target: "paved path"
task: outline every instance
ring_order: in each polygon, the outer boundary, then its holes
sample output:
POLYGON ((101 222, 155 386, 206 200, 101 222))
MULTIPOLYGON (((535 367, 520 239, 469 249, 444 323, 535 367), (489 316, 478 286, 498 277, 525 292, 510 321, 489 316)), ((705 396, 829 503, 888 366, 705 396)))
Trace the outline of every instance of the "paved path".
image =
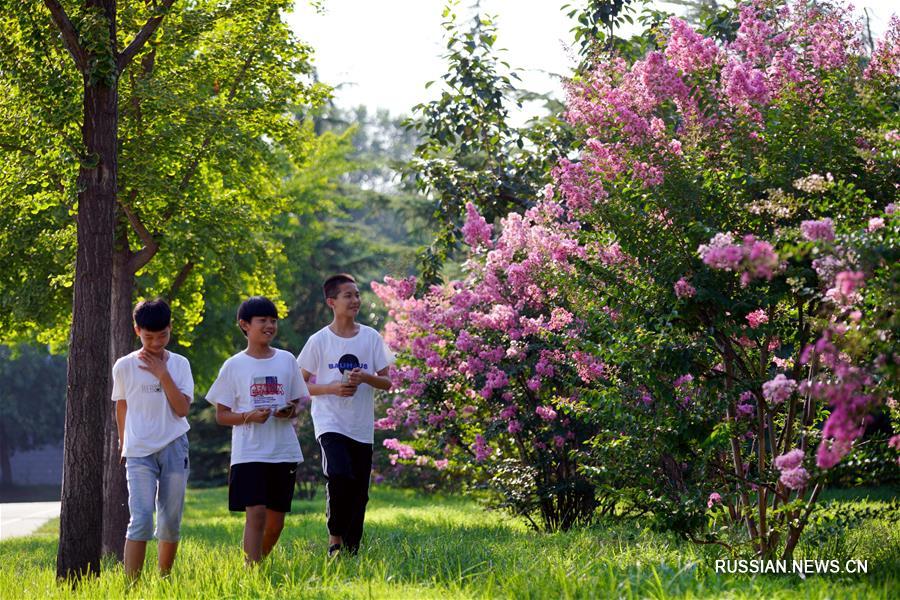
POLYGON ((14 537, 28 535, 34 531, 49 520, 60 515, 60 501, 52 502, 8 503, 0 504, 0 539, 6 539, 14 537))

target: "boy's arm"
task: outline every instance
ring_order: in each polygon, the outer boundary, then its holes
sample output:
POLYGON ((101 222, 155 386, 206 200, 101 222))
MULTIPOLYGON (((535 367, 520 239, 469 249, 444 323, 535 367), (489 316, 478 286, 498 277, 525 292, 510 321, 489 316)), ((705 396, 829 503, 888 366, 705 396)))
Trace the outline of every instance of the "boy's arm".
POLYGON ((116 418, 118 437, 118 451, 120 455, 120 463, 125 459, 122 456, 126 415, 127 409, 127 403, 125 399, 119 399, 116 403, 116 418))
POLYGON ((251 411, 243 413, 234 412, 228 406, 218 403, 216 405, 216 422, 221 425, 236 426, 244 425, 250 422, 261 423, 265 423, 271 414, 268 409, 255 409, 251 411))
POLYGON ((166 361, 143 351, 139 351, 138 358, 145 364, 140 364, 139 368, 150 372, 159 380, 171 408, 178 417, 185 417, 189 414, 190 398, 179 389, 170 374, 166 364, 166 361))

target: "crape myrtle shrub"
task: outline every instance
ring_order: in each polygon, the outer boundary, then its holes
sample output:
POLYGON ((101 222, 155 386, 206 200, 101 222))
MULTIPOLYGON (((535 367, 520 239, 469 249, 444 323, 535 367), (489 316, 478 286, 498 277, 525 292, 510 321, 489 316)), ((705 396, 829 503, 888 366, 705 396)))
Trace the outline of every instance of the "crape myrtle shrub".
POLYGON ((393 320, 386 325, 386 341, 401 357, 391 376, 398 391, 386 416, 375 424, 378 429, 402 432, 405 442, 391 436, 383 441, 391 461, 426 466, 460 475, 471 485, 492 490, 498 503, 530 521, 536 528, 563 529, 592 520, 598 500, 593 485, 579 469, 590 436, 589 407, 581 401, 581 390, 603 376, 604 368, 593 343, 582 335, 587 323, 577 318, 562 289, 578 258, 590 255, 567 230, 557 228, 563 213, 558 205, 541 204, 522 215, 512 213, 502 221, 502 232, 493 240, 492 229, 470 202, 463 236, 471 251, 465 280, 432 287, 422 298, 415 298, 415 279, 387 279, 383 285, 373 284, 373 289, 389 307, 393 320))
MULTIPOLYGON (((860 27, 841 6, 756 2, 739 7, 739 27, 732 42, 718 43, 673 17, 660 35, 660 47, 631 65, 612 57, 569 86, 568 119, 583 135, 578 157, 560 162, 551 194, 567 208, 566 220, 578 223, 582 244, 617 242, 625 257, 613 268, 595 261, 578 269, 588 286, 601 290, 588 312, 610 318, 595 320, 591 334, 610 369, 609 385, 592 393, 598 430, 587 467, 598 485, 618 487, 637 509, 651 512, 659 524, 708 541, 730 540, 760 554, 791 557, 827 475, 858 443, 872 412, 882 405, 895 412, 897 358, 895 354, 897 225, 893 207, 898 185, 897 19, 869 61, 862 54, 860 27)), ((879 460, 857 462, 861 469, 896 471, 897 437, 884 438, 895 450, 879 460)))
POLYGON ((766 556, 791 557, 831 469, 881 440, 876 460, 856 460, 860 469, 895 476, 899 439, 894 429, 868 442, 861 438, 876 409, 897 422, 896 292, 897 220, 894 213, 900 157, 898 111, 900 23, 895 17, 871 57, 864 54, 859 25, 843 7, 824 4, 755 2, 739 6, 738 31, 729 42, 706 37, 675 17, 658 30, 659 46, 631 64, 611 55, 569 83, 567 120, 578 132, 579 148, 553 170, 554 182, 525 215, 509 214, 495 232, 471 204, 463 234, 471 250, 465 277, 414 297, 415 281, 387 279, 376 291, 392 312, 386 337, 401 359, 393 374, 398 391, 380 426, 398 434, 384 441, 397 460, 464 472, 468 481, 491 489, 505 506, 549 530, 588 522, 599 505, 653 517, 656 523, 696 539, 766 556))

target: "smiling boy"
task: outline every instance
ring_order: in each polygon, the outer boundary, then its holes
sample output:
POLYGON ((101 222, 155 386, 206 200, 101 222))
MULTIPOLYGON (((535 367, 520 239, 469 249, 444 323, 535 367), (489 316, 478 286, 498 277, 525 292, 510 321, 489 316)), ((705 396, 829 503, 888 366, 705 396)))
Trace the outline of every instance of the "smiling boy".
POLYGON ((314 375, 316 382, 308 384, 312 399, 311 413, 316 436, 322 451, 323 471, 327 480, 326 491, 326 509, 329 538, 328 554, 332 556, 344 550, 353 555, 358 551, 362 538, 373 452, 374 432, 374 389, 390 390, 391 384, 387 371, 394 359, 378 332, 355 321, 361 305, 359 290, 354 278, 346 273, 328 277, 323 286, 325 302, 333 312, 333 322, 310 337, 297 358, 304 378, 308 383, 314 375))
POLYGON ((297 466, 303 459, 296 433, 290 421, 295 416, 300 400, 309 398, 309 392, 291 353, 270 346, 278 331, 278 316, 276 306, 267 298, 255 296, 242 303, 237 314, 238 326, 247 339, 247 349, 231 357, 224 363, 205 399, 216 407, 216 419, 219 424, 233 426, 229 483, 229 510, 246 513, 243 547, 247 564, 257 563, 272 551, 283 529, 286 513, 290 512, 297 466))

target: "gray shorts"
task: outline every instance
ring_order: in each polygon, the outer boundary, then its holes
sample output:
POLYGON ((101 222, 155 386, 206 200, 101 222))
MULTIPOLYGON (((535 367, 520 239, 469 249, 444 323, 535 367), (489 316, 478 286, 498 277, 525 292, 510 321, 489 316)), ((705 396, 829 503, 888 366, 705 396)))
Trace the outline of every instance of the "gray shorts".
POLYGON ((127 539, 135 541, 148 541, 154 536, 153 525, 154 506, 157 514, 156 538, 163 541, 176 542, 180 540, 180 530, 186 486, 189 472, 189 463, 187 434, 183 434, 154 454, 143 457, 126 457, 126 474, 128 487, 130 519, 126 534, 127 539))

